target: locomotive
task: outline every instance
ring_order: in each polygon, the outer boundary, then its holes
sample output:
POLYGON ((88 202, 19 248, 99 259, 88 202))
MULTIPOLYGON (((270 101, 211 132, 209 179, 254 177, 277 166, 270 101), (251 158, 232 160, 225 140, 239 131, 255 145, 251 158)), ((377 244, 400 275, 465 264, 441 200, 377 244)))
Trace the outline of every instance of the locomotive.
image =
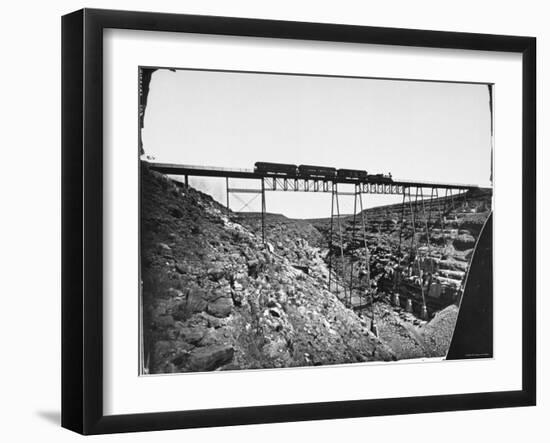
POLYGON ((380 174, 370 174, 366 176, 367 180, 380 182, 383 183, 392 183, 393 181, 391 173, 387 175, 379 173, 380 174))
POLYGON ((297 166, 292 164, 261 162, 256 162, 254 172, 264 174, 270 174, 285 175, 291 177, 303 177, 325 179, 347 179, 365 181, 375 181, 381 183, 393 183, 391 173, 387 175, 383 174, 368 174, 366 170, 343 169, 338 169, 330 167, 307 165, 301 165, 297 166))

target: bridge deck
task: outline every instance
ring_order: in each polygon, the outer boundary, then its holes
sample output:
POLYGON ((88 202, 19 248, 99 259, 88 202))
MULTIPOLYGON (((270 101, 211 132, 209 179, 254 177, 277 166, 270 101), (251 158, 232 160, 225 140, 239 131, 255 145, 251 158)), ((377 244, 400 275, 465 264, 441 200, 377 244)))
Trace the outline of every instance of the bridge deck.
POLYGON ((469 184, 445 183, 425 182, 401 180, 393 180, 390 184, 386 181, 373 179, 366 180, 354 179, 343 179, 335 177, 331 179, 324 179, 301 175, 289 176, 285 174, 269 173, 258 173, 250 169, 227 168, 198 166, 178 164, 163 163, 143 162, 147 163, 152 170, 166 174, 188 176, 218 177, 231 178, 252 179, 273 178, 295 180, 312 180, 323 181, 331 183, 364 184, 381 184, 408 187, 448 189, 455 190, 470 190, 479 189, 488 190, 493 188, 487 187, 481 188, 477 185, 469 184))

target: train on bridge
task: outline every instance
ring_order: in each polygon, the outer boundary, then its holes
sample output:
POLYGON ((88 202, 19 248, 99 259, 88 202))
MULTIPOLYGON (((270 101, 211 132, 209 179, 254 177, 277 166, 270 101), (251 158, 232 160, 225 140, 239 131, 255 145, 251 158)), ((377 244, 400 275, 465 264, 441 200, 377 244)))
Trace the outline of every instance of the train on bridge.
POLYGON ((379 183, 394 183, 391 174, 369 174, 366 170, 344 169, 338 169, 330 167, 307 165, 299 165, 263 162, 256 162, 254 172, 262 174, 275 174, 295 178, 329 179, 355 180, 364 181, 375 180, 379 183))

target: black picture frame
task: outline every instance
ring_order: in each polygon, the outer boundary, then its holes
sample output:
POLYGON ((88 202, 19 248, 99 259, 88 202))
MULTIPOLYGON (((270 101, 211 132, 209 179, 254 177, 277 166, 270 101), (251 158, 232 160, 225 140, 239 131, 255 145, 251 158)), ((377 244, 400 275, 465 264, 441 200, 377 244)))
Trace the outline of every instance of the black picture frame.
POLYGON ((62 20, 62 426, 83 434, 95 434, 342 418, 536 405, 536 83, 536 38, 526 37, 416 30, 207 16, 83 9, 64 16, 62 20), (103 345, 102 338, 103 196, 103 112, 103 31, 109 28, 325 41, 508 52, 522 54, 522 157, 523 161, 522 254, 522 389, 515 391, 464 394, 263 406, 106 416, 103 412, 103 345))

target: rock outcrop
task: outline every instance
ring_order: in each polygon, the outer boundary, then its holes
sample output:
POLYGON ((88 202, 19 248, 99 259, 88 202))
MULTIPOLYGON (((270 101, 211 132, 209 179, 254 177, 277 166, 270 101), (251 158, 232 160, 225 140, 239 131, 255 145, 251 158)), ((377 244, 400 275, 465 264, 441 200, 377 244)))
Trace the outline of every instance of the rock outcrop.
POLYGON ((328 271, 319 247, 314 244, 323 237, 312 226, 305 227, 309 235, 283 237, 274 231, 266 248, 252 229, 242 224, 240 219, 227 211, 210 197, 191 188, 183 188, 164 176, 142 168, 141 193, 141 272, 143 284, 144 358, 147 373, 160 373, 320 365, 395 359, 394 353, 379 339, 370 332, 366 322, 341 302, 327 287, 328 271))
MULTIPOLYGON (((491 210, 491 192, 487 190, 473 190, 458 196, 420 200, 418 204, 406 205, 404 213, 402 204, 398 204, 369 208, 363 212, 366 223, 366 240, 364 237, 360 220, 353 227, 352 216, 340 217, 343 228, 343 239, 333 232, 331 249, 326 252, 326 262, 330 256, 337 275, 353 276, 355 288, 365 284, 366 255, 364 239, 369 250, 370 279, 377 294, 396 292, 415 301, 414 310, 419 315, 422 301, 421 281, 428 299, 429 316, 451 304, 459 304, 465 276, 481 229, 491 210), (413 218, 410 212, 415 209, 413 218)), ((330 219, 314 219, 309 221, 323 236, 325 246, 330 242, 330 219)), ((361 220, 360 214, 356 219, 361 220)))

